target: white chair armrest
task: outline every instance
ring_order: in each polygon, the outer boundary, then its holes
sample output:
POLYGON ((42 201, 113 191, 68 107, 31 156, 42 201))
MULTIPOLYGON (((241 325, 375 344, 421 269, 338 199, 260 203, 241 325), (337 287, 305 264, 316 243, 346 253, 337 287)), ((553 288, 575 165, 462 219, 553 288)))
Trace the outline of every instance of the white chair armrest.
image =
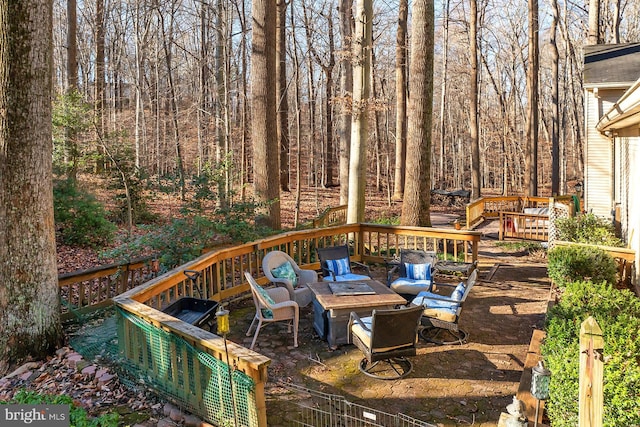
POLYGON ((298 286, 300 286, 311 283, 315 283, 318 282, 318 275, 317 271, 300 269, 298 272, 299 277, 298 282, 298 286))
POLYGON ((282 287, 274 287, 276 288, 272 288, 266 289, 267 292, 276 303, 281 303, 287 301, 291 301, 291 299, 289 293, 287 289, 282 287))

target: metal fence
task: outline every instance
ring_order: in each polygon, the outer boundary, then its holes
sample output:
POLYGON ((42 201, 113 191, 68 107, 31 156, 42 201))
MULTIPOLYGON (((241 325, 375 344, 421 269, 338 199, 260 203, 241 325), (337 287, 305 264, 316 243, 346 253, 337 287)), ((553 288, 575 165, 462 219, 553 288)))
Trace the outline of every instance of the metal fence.
POLYGON ((435 425, 401 414, 390 414, 351 402, 339 395, 329 394, 316 391, 297 385, 283 382, 282 386, 297 394, 294 403, 298 409, 289 421, 298 426, 324 427, 436 427, 435 425))

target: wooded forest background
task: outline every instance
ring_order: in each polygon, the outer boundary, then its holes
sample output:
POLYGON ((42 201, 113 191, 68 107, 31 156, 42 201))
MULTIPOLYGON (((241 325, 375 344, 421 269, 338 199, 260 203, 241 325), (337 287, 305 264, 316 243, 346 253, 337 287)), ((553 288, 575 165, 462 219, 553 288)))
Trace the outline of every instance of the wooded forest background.
MULTIPOLYGON (((57 163, 72 177, 81 169, 115 168, 125 185, 136 176, 152 177, 159 185, 167 180, 177 183, 183 196, 189 179, 206 175, 216 180, 220 200, 244 195, 246 184, 254 180, 251 104, 253 86, 250 74, 253 29, 250 3, 234 0, 103 1, 79 2, 54 0, 54 92, 61 94, 53 113, 66 118, 54 144, 57 163), (88 102, 91 123, 70 122, 70 108, 82 108, 82 101, 88 102)), ((507 194, 526 193, 526 148, 528 119, 527 70, 532 57, 528 34, 532 7, 538 8, 537 0, 439 0, 435 5, 435 28, 431 173, 432 187, 445 190, 472 187, 472 102, 477 101, 480 188, 507 194), (478 72, 477 89, 469 82, 473 68, 478 72), (477 44, 469 42, 477 31, 477 44)), ((277 3, 276 30, 276 74, 267 78, 276 85, 279 156, 270 157, 269 168, 279 169, 279 191, 298 190, 302 187, 330 187, 348 183, 352 73, 353 3, 348 0, 338 2, 289 0, 277 3)), ((572 190, 567 183, 581 178, 583 135, 582 48, 589 36, 589 1, 541 1, 538 17, 539 64, 538 84, 539 144, 535 154, 541 194, 551 194, 553 117, 558 117, 559 194, 572 190), (558 65, 556 79, 553 63, 558 65)), ((371 91, 366 167, 369 185, 391 198, 402 199, 406 140, 406 96, 410 97, 407 53, 412 35, 412 6, 406 0, 374 1, 371 91)), ((614 43, 639 40, 640 4, 632 0, 591 0, 599 9, 597 42, 614 43)), ((347 191, 341 187, 341 203, 347 202, 347 191)))

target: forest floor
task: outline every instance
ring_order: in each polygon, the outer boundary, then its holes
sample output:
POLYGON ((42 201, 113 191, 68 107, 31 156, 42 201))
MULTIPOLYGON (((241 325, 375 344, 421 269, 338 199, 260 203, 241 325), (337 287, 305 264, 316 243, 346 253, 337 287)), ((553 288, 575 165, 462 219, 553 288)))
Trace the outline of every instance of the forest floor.
MULTIPOLYGON (((11 373, 0 379, 0 402, 11 398, 17 390, 22 388, 50 394, 64 394, 70 396, 93 416, 107 411, 116 411, 124 416, 122 425, 133 425, 138 422, 145 426, 166 425, 161 422, 171 415, 165 402, 148 392, 140 389, 125 386, 113 370, 98 360, 86 361, 67 344, 46 360, 30 360, 20 366, 14 366, 11 373)), ((311 220, 325 209, 339 205, 338 188, 304 190, 301 199, 299 217, 300 222, 311 220)), ((97 251, 85 248, 76 248, 60 246, 58 250, 58 263, 60 273, 89 268, 106 263, 97 251)), ((366 220, 371 221, 382 218, 392 218, 401 214, 401 203, 392 201, 384 194, 370 190, 367 195, 366 220)), ((301 340, 310 342, 317 348, 314 353, 297 353, 312 372, 314 365, 322 371, 329 369, 329 361, 313 361, 318 354, 335 359, 337 363, 345 363, 338 353, 328 355, 320 342, 312 337, 313 333, 309 325, 301 326, 301 340)), ((432 208, 433 217, 438 219, 440 226, 449 226, 454 218, 464 218, 464 201, 450 201, 445 198, 433 199, 432 208)), ((181 203, 177 198, 162 195, 150 200, 150 207, 159 217, 167 219, 179 215, 181 203)), ((520 253, 506 254, 491 242, 483 250, 490 258, 499 257, 502 264, 512 262, 523 263, 532 262, 520 253)), ((293 193, 283 193, 281 199, 283 228, 291 228, 294 224, 295 198, 293 193)), ((291 370, 286 363, 275 358, 270 374, 273 383, 291 377, 291 370)), ((503 389, 493 409, 486 409, 491 416, 495 415, 498 406, 502 407, 509 392, 503 389)), ((517 343, 524 342, 530 337, 530 325, 526 325, 517 343)), ((246 339, 242 334, 231 338, 243 343, 246 339)), ((338 385, 331 385, 332 391, 340 391, 338 385)), ((510 373, 509 385, 515 381, 515 377, 510 373)), ((438 410, 433 408, 431 415, 439 415, 438 410)), ((487 330, 487 337, 493 336, 493 331, 487 330)), ((283 346, 276 344, 275 350, 281 350, 283 346)), ((339 375, 335 378, 338 384, 342 381, 339 375)), ((396 409, 402 412, 402 404, 396 409)), ((270 418, 270 425, 274 425, 274 420, 270 418)), ((309 372, 298 374, 308 376, 309 372)), ((538 264, 541 259, 533 259, 538 264)), ((243 307, 250 312, 251 307, 243 307)), ((420 350, 424 353, 433 350, 420 350)), ((438 425, 450 425, 445 422, 438 425)), ((245 327, 239 325, 238 330, 245 327)), ((325 375, 321 373, 319 380, 325 375)))
MULTIPOLYGON (((307 188, 301 191, 298 213, 298 223, 304 223, 318 217, 326 208, 340 206, 339 187, 321 188, 307 188)), ((58 245, 57 249, 58 259, 58 273, 62 274, 106 264, 115 260, 102 257, 101 251, 90 248, 76 247, 58 245)), ((367 188, 365 211, 365 221, 370 222, 399 217, 401 213, 402 201, 393 201, 386 191, 378 191, 371 186, 367 188)), ((181 217, 184 204, 177 195, 156 192, 148 194, 146 202, 151 213, 155 215, 159 224, 174 218, 181 217)), ((444 218, 465 218, 465 200, 458 198, 450 198, 434 194, 432 201, 431 210, 433 216, 441 215, 437 218, 442 223, 444 218)), ((295 228, 296 195, 294 191, 281 192, 281 221, 283 230, 295 228)), ((114 209, 112 197, 105 189, 105 182, 88 175, 84 183, 108 209, 114 209)), ((127 232, 122 226, 118 234, 123 237, 127 232)))

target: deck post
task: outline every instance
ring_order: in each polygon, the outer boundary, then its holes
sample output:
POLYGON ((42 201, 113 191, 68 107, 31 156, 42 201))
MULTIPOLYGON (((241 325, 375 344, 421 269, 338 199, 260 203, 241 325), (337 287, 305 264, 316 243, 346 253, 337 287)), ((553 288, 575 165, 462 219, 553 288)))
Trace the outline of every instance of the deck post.
POLYGON ((594 318, 590 316, 581 324, 579 341, 580 349, 579 388, 579 427, 602 427, 603 409, 603 350, 604 344, 602 334, 602 330, 594 318))

